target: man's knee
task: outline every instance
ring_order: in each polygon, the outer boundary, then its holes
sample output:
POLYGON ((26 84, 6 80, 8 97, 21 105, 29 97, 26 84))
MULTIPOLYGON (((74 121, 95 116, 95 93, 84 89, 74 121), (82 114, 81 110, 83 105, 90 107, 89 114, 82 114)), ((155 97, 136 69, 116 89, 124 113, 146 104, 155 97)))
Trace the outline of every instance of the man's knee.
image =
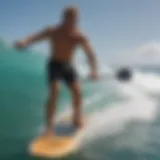
POLYGON ((50 99, 54 100, 58 95, 60 91, 60 83, 58 82, 54 82, 51 84, 50 93, 50 99))
POLYGON ((52 92, 57 93, 60 91, 60 83, 58 82, 53 82, 51 86, 51 90, 52 92))
POLYGON ((72 85, 72 92, 73 96, 77 98, 81 98, 82 96, 82 89, 80 84, 78 83, 76 83, 72 85))

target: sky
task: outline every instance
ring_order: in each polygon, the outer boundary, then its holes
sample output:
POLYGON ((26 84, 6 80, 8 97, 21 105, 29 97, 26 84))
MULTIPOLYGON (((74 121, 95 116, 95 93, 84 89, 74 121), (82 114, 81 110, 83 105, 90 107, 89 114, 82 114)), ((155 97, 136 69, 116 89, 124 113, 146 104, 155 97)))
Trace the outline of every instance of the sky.
MULTIPOLYGON (((40 30, 44 27, 55 24, 60 22, 62 12, 64 7, 71 5, 78 6, 80 9, 80 25, 82 29, 89 38, 94 49, 97 55, 100 59, 106 63, 111 63, 124 64, 139 63, 160 64, 160 22, 159 18, 160 14, 160 1, 158 0, 86 0, 0 0, 0 37, 9 43, 19 40, 26 37, 29 34, 36 32, 40 30)), ((41 52, 48 53, 49 51, 49 47, 47 42, 43 42, 35 45, 33 48, 41 52)))

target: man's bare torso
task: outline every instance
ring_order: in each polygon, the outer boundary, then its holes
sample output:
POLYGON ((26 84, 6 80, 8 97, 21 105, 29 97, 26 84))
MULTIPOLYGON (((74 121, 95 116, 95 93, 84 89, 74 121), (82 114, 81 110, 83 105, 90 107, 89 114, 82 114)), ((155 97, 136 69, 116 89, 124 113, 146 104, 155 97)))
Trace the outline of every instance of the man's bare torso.
POLYGON ((62 62, 68 62, 72 61, 74 54, 76 48, 78 44, 79 43, 82 36, 77 30, 72 30, 68 31, 63 27, 59 26, 61 27, 54 28, 50 28, 50 34, 49 39, 50 37, 51 53, 51 58, 54 60, 62 62))

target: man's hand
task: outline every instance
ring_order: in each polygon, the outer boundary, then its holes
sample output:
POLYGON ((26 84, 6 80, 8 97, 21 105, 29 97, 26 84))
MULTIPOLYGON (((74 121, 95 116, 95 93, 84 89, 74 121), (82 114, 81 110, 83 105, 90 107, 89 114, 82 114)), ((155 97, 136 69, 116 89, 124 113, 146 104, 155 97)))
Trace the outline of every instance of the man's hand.
POLYGON ((14 45, 14 47, 18 49, 22 49, 26 47, 26 43, 22 41, 18 42, 17 41, 14 45))
POLYGON ((98 80, 99 78, 98 73, 96 71, 92 71, 90 75, 91 80, 98 80))
POLYGON ((81 33, 80 38, 80 44, 83 49, 85 52, 88 58, 88 62, 91 68, 91 72, 90 77, 92 80, 96 80, 98 79, 97 66, 97 59, 95 54, 93 50, 89 41, 85 35, 84 37, 81 33))

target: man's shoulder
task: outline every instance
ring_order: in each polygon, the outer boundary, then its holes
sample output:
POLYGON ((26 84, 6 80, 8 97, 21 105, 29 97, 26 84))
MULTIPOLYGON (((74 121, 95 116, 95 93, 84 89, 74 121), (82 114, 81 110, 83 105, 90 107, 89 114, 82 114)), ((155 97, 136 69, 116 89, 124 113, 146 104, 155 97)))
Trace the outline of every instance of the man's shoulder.
POLYGON ((76 34, 76 38, 77 37, 79 41, 85 41, 87 38, 86 34, 81 30, 77 30, 75 34, 76 34))
POLYGON ((83 37, 81 38, 85 37, 85 33, 81 30, 80 31, 79 29, 75 31, 76 36, 79 37, 83 37))

